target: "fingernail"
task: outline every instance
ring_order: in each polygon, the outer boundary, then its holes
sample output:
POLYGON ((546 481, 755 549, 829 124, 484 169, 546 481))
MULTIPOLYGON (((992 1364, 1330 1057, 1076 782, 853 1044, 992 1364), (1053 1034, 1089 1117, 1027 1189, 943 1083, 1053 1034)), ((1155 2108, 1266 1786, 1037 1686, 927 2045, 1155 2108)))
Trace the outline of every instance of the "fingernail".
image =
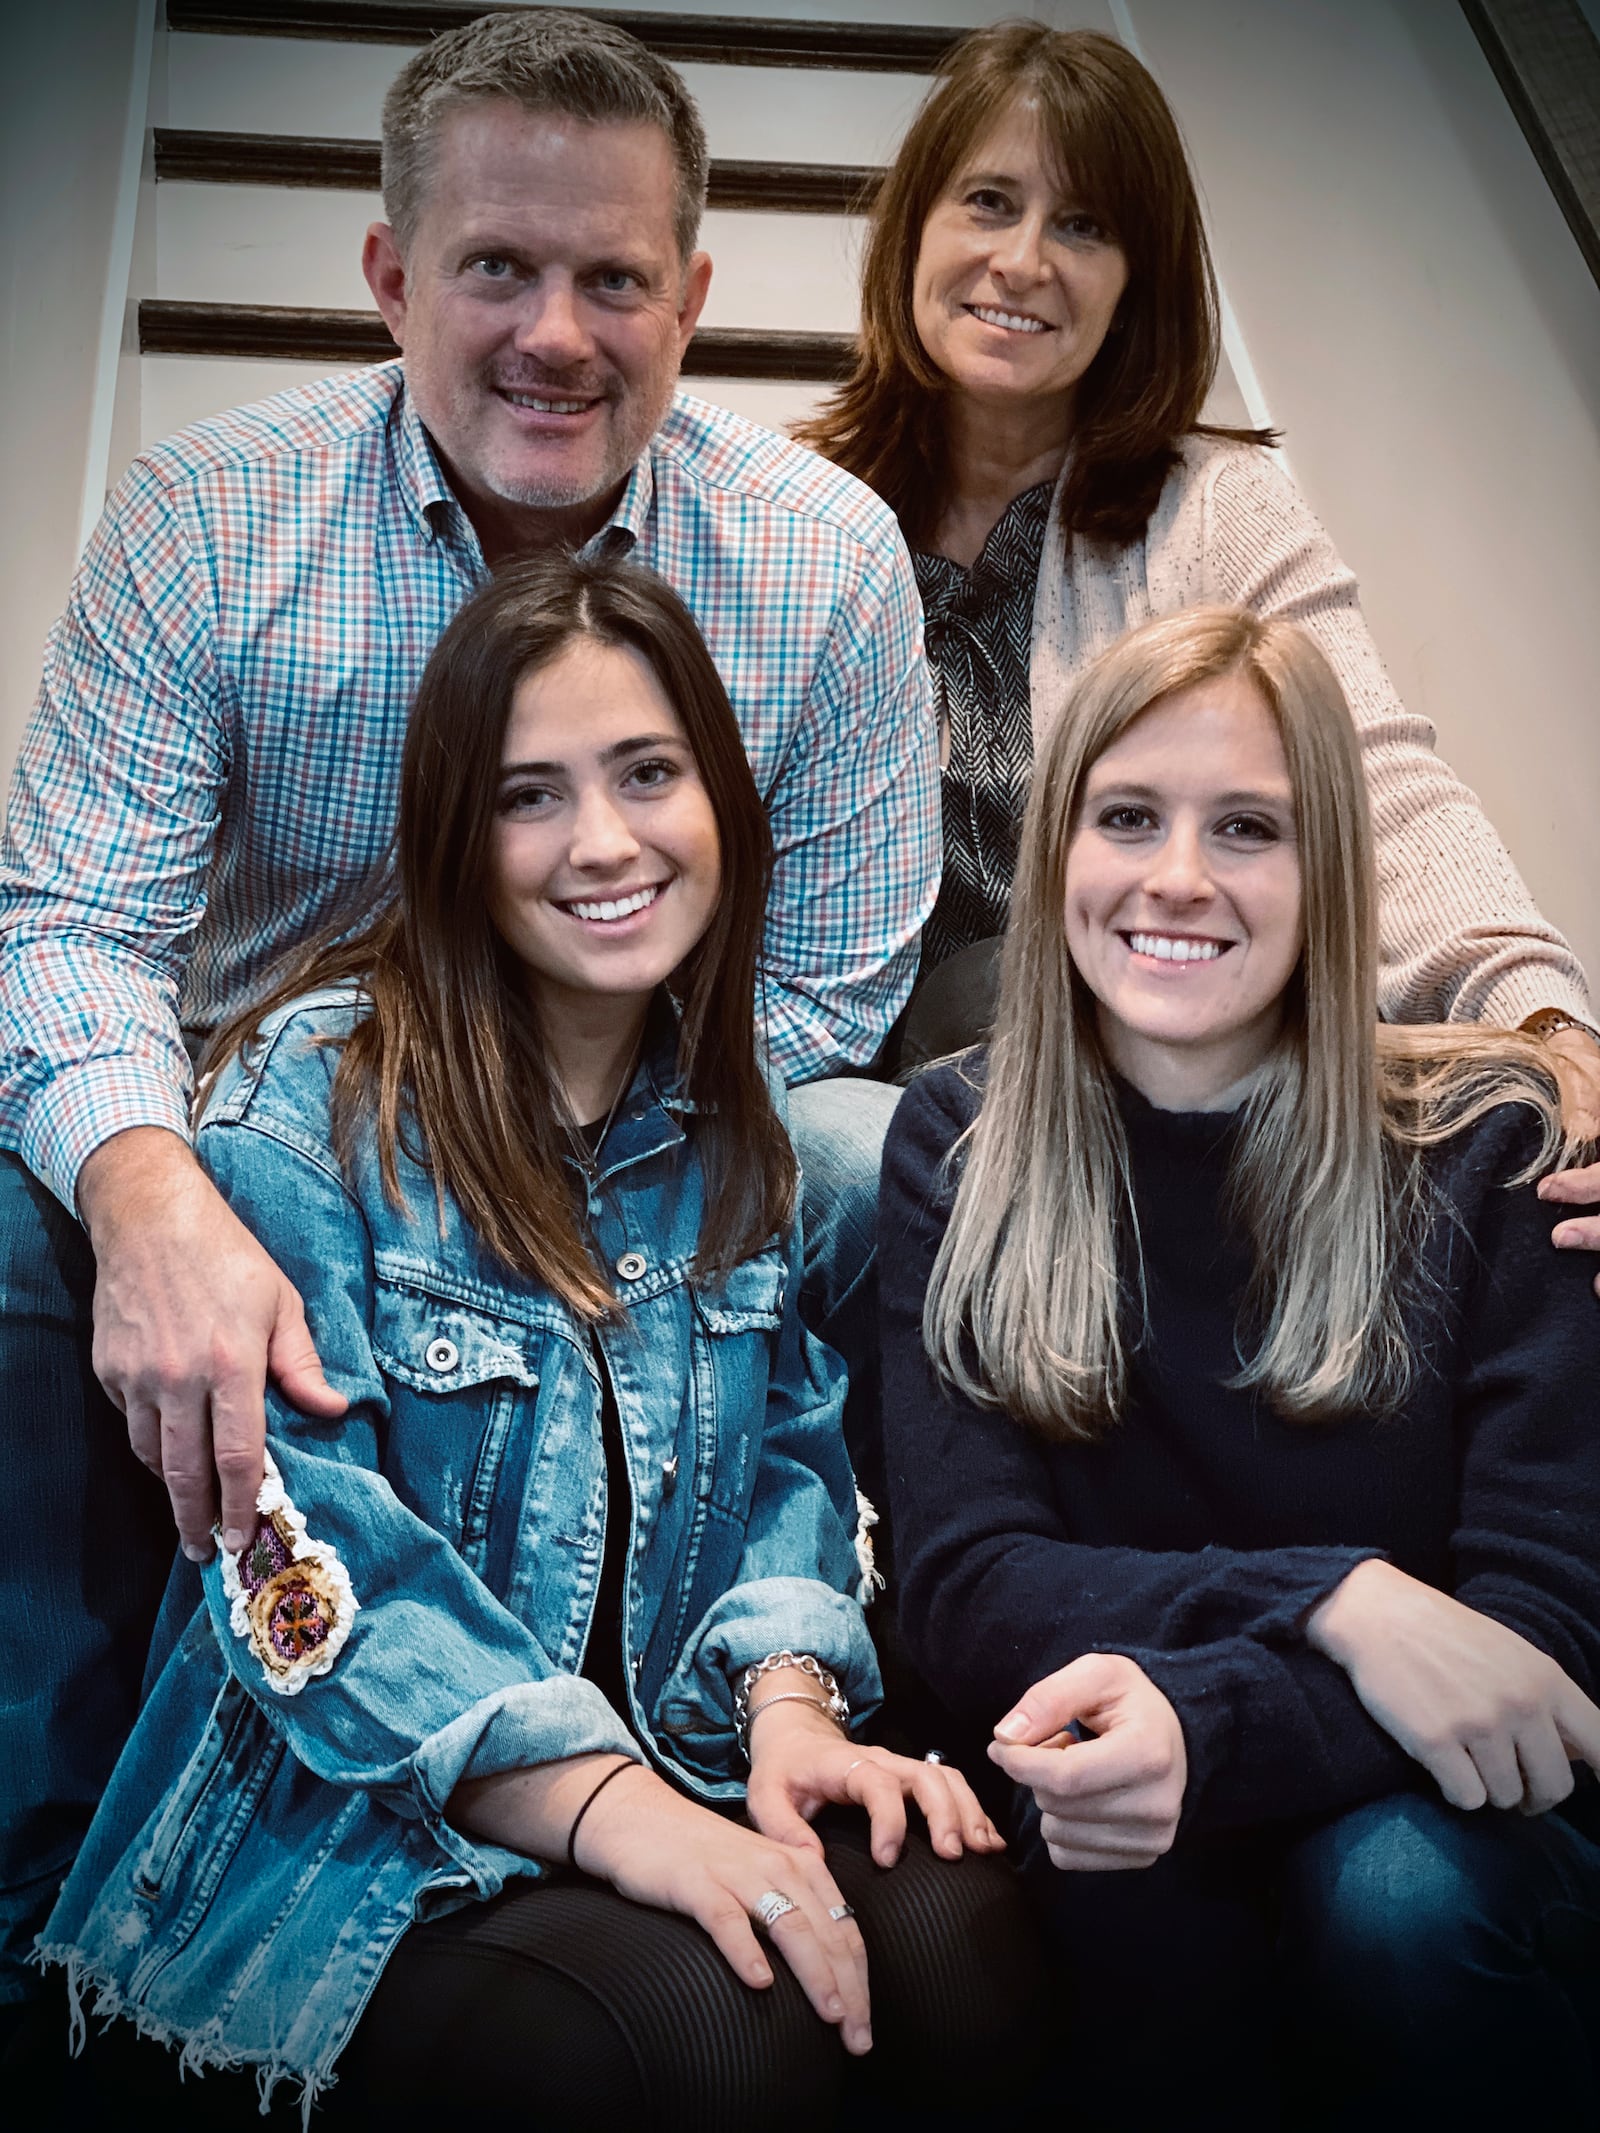
POLYGON ((1556 1226, 1551 1233, 1551 1241, 1558 1248, 1569 1248, 1579 1243, 1579 1235, 1575 1224, 1562 1223, 1556 1226))
POLYGON ((960 1840, 953 1836, 948 1836, 940 1840, 939 1848, 942 1854, 947 1857, 954 1857, 959 1856, 962 1848, 960 1840))
POLYGON ((844 2012, 843 2001, 836 1995, 829 1999, 827 2006, 827 2013, 829 2018, 835 2020, 842 2018, 844 2012))
POLYGON ((247 1537, 241 1529, 230 1528, 222 1536, 223 1546, 231 1554, 237 1555, 245 1549, 247 1537))
POLYGON ((1028 1730, 1026 1718, 1020 1712, 1012 1712, 995 1726, 994 1731, 997 1738, 1013 1742, 1023 1740, 1028 1730))
POLYGON ((769 1985, 772 1981, 772 1972, 765 1965, 755 1967, 752 1973, 754 1982, 758 1985, 769 1985))
POLYGON ((205 1563, 211 1552, 210 1548, 194 1542, 185 1541, 182 1545, 184 1555, 190 1561, 197 1564, 205 1563))

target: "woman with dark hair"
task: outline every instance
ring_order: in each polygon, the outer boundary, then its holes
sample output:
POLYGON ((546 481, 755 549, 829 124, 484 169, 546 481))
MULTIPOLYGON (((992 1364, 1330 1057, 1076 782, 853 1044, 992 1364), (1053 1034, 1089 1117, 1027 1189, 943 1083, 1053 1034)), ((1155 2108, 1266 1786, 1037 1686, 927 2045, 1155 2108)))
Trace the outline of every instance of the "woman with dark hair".
POLYGON ((1075 2080, 1128 2125, 1421 2127, 1597 2123, 1600 2099, 1600 1513, 1600 1331, 1583 1264, 1550 1252, 1551 1215, 1531 1185, 1563 1144, 1544 1047, 1517 1033, 1378 1025, 1373 842, 1356 737, 1331 668, 1301 629, 1205 606, 1146 623, 1091 667, 1045 741, 1024 825, 994 1042, 913 1082, 887 1139, 880 1227, 886 1451, 907 1641, 953 1710, 995 1732, 991 1755, 1015 1782, 1021 1869, 1062 1953, 1085 2054, 1075 2080))
POLYGON ((1473 797, 1432 754, 1432 729, 1398 703, 1358 609, 1355 584, 1261 433, 1203 421, 1219 360, 1218 298, 1196 191, 1176 122, 1153 78, 1124 46, 1102 34, 1013 21, 974 32, 951 52, 879 190, 866 254, 856 369, 799 436, 875 488, 897 512, 916 563, 945 738, 943 887, 924 936, 923 980, 957 952, 969 953, 943 986, 966 1009, 985 998, 984 967, 1009 910, 1019 827, 1037 746, 1075 681, 1099 653, 1144 619, 1210 600, 1298 620, 1328 658, 1356 719, 1372 799, 1380 866, 1380 1010, 1392 1021, 1488 1021, 1543 1034, 1587 1128, 1600 1124, 1600 1061, 1583 973, 1563 939, 1541 918, 1473 797))
MULTIPOLYGON (((329 2100, 404 2121, 712 2127, 829 2124, 845 2063, 872 2043, 865 1966, 872 1957, 880 2084, 934 2114, 991 2085, 1033 1988, 992 1825, 958 1774, 851 1738, 879 1694, 861 1602, 872 1593, 871 1552, 839 1431, 840 1367, 800 1326, 792 1220, 797 1172, 755 1052, 755 988, 771 841, 731 707, 704 644, 674 593, 634 565, 553 555, 510 567, 461 610, 425 669, 406 742, 392 892, 356 937, 325 940, 214 1046, 196 1144, 214 1179, 297 1284, 343 1419, 311 1420, 269 1392, 269 1464, 254 1535, 204 1568, 205 1600, 156 1684, 43 1939, 74 1993, 181 2051, 184 2069, 248 2069, 266 2095, 284 2077, 329 2100)), ((97 2094, 156 2093, 163 2114, 240 2115, 239 2074, 177 2088, 173 2062, 118 2024, 88 2052, 97 2094)))

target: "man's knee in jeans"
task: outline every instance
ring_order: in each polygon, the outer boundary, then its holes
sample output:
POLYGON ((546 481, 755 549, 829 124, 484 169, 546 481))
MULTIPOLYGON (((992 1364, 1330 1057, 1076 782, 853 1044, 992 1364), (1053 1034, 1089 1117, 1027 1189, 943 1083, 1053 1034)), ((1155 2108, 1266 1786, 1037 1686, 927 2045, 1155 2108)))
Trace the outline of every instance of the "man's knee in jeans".
POLYGON ((0 1600, 9 1628, 6 1695, 0 1709, 0 2003, 20 1998, 37 1984, 22 1965, 135 1715, 149 1633, 175 1548, 165 1492, 128 1449, 125 1424, 99 1387, 92 1368, 93 1257, 79 1224, 13 1155, 0 1151, 0 1510, 0 1600))
POLYGON ((876 1217, 883 1144, 901 1092, 892 1085, 857 1077, 841 1077, 793 1087, 788 1092, 788 1127, 800 1161, 804 1183, 803 1225, 808 1299, 822 1319, 846 1306, 869 1271, 875 1246, 876 1217))

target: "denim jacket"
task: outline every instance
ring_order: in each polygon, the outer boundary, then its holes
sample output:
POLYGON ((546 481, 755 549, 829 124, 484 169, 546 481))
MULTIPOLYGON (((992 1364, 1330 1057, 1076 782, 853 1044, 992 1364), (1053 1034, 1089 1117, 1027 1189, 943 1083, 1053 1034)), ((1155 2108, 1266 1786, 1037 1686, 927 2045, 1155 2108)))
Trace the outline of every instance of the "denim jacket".
POLYGON ((841 1367, 799 1324, 794 1240, 752 1256, 712 1287, 690 1274, 703 1197, 688 1105, 675 1094, 670 1045, 647 1055, 605 1140, 589 1207, 591 1231, 626 1307, 625 1322, 590 1331, 558 1298, 495 1261, 419 1167, 401 1154, 401 1207, 385 1198, 370 1134, 345 1175, 330 1148, 329 1099, 340 1039, 363 1011, 354 991, 330 991, 300 1000, 267 1023, 260 1046, 222 1072, 197 1137, 200 1155, 226 1197, 300 1290, 328 1379, 350 1402, 337 1422, 304 1417, 268 1389, 270 1531, 238 1563, 219 1554, 204 1571, 205 1599, 148 1699, 39 1946, 107 2011, 129 2015, 196 2066, 244 2064, 319 2089, 407 1925, 546 1870, 450 1826, 443 1810, 460 1781, 593 1750, 645 1757, 700 1799, 737 1800, 733 1686, 744 1666, 784 1646, 817 1654, 863 1717, 878 1700, 878 1675, 860 1604, 855 1490, 840 1435, 841 1367), (623 1639, 631 1709, 619 1714, 580 1673, 594 1607, 607 1517, 601 1367, 618 1403, 632 1496, 623 1639))

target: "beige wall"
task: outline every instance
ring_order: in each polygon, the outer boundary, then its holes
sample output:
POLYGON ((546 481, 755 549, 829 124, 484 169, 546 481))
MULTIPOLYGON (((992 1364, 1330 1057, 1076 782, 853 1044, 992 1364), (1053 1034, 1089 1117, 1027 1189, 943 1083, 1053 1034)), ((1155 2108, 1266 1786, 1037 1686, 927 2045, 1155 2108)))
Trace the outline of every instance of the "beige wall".
POLYGON ((102 321, 140 13, 136 0, 50 0, 50 5, 19 9, 8 21, 6 63, 0 77, 0 484, 0 780, 7 775, 36 688, 45 633, 60 606, 75 561, 102 321))

